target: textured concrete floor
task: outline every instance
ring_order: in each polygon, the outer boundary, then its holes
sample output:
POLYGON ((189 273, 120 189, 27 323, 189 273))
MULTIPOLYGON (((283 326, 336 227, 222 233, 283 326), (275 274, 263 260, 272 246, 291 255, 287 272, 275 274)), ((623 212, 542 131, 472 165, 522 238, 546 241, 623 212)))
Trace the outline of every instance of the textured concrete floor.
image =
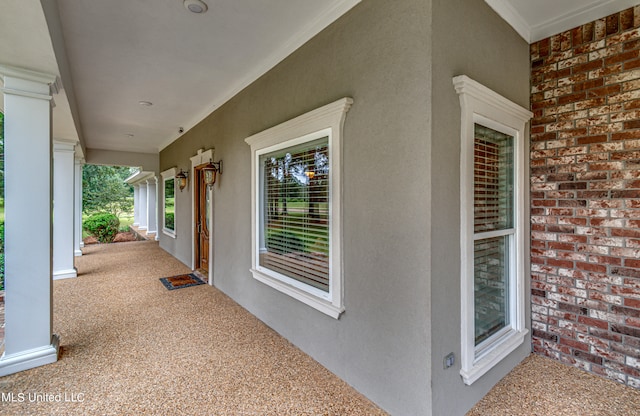
POLYGON ((532 355, 527 358, 494 387, 466 416, 522 416, 526 415, 549 416, 640 416, 640 390, 635 389, 594 375, 573 367, 568 366, 548 358, 536 355, 532 355))
POLYGON ((0 378, 0 393, 14 393, 14 403, 5 396, 0 406, 0 414, 15 415, 181 415, 322 415, 367 415, 384 414, 376 406, 213 287, 206 285, 167 291, 158 279, 190 271, 185 266, 159 248, 156 242, 148 241, 84 247, 84 256, 77 258, 78 278, 54 282, 54 331, 60 335, 62 348, 61 359, 56 363, 0 378))
MULTIPOLYGON (((372 415, 385 413, 214 288, 206 285, 167 291, 157 279, 190 271, 184 265, 160 249, 154 241, 86 246, 83 257, 76 258, 80 278, 54 282, 54 331, 61 336, 61 359, 56 363, 9 376, 0 378, 0 393, 4 394, 0 409, 2 415, 293 415, 372 415), (9 400, 8 393, 13 393, 14 403, 9 400)), ((530 356, 495 387, 467 416, 640 415, 640 391, 613 382, 539 356, 530 356)))

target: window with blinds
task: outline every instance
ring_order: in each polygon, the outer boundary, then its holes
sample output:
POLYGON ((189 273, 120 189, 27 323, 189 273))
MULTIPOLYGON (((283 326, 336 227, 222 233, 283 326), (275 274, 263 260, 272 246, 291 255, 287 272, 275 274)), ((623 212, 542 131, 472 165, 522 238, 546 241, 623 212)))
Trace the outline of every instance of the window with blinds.
POLYGON ((509 283, 511 270, 510 259, 514 244, 514 137, 510 135, 485 127, 479 124, 474 124, 474 170, 473 175, 474 197, 474 294, 475 342, 476 346, 510 325, 510 312, 509 283))
POLYGON ((329 149, 328 136, 320 139, 261 155, 259 159, 261 191, 261 248, 259 258, 259 265, 283 275, 329 293, 329 149))
POLYGON ((523 352, 528 329, 525 320, 528 301, 525 287, 528 271, 525 267, 525 237, 528 231, 525 201, 526 183, 527 122, 533 117, 531 112, 465 75, 458 75, 452 80, 460 102, 461 115, 460 214, 460 270, 461 346, 460 373, 465 384, 470 386, 504 359, 519 349, 523 352))

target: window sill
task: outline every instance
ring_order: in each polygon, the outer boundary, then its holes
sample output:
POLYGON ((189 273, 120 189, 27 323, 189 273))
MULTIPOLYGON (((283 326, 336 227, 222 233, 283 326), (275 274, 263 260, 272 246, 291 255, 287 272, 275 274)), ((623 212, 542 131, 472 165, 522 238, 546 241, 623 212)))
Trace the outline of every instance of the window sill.
POLYGON ((524 329, 521 331, 512 331, 505 335, 503 339, 493 348, 485 353, 467 369, 461 369, 460 373, 466 385, 471 385, 503 359, 510 354, 517 348, 524 343, 524 339, 529 330, 524 329))
POLYGON ((175 231, 172 231, 168 229, 164 228, 163 229, 163 234, 164 234, 170 237, 175 239, 177 238, 176 235, 175 231))
POLYGON ((339 319, 342 312, 344 312, 344 307, 337 306, 328 301, 292 285, 286 283, 281 280, 261 271, 254 269, 250 270, 255 279, 287 295, 335 319, 339 319))

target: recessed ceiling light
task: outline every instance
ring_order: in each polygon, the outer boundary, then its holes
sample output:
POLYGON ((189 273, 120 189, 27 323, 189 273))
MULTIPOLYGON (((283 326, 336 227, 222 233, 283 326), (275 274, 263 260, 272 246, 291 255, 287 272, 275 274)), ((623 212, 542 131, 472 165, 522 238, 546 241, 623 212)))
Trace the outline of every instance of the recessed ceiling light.
POLYGON ((139 101, 139 105, 144 106, 145 106, 149 107, 153 105, 153 103, 149 101, 139 101))
POLYGON ((189 11, 193 13, 200 14, 204 13, 207 11, 208 7, 203 1, 199 0, 184 0, 184 5, 189 11))

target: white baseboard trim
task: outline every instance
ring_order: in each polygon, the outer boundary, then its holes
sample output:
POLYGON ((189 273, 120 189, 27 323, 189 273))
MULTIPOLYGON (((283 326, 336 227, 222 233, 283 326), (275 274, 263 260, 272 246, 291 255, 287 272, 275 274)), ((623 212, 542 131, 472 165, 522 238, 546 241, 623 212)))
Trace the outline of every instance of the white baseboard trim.
POLYGON ((0 358, 0 377, 48 364, 58 361, 59 341, 58 336, 54 334, 51 341, 51 345, 49 345, 9 355, 3 354, 0 358))

